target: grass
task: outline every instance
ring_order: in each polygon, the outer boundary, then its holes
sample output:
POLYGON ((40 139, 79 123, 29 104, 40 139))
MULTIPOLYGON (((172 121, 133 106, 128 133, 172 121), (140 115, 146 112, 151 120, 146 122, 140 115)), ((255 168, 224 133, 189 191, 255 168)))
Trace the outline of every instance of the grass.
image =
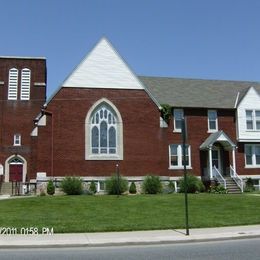
MULTIPOLYGON (((109 195, 99 196, 52 196, 5 200, 0 201, 0 226, 3 227, 37 227, 40 229, 43 227, 53 227, 55 233, 80 232, 117 231, 169 229, 184 228, 184 198, 183 194, 173 194, 169 195, 153 195, 123 196, 118 197, 109 195)), ((223 194, 194 194, 189 196, 189 204, 190 228, 212 227, 236 225, 260 224, 260 196, 255 196, 223 194)))

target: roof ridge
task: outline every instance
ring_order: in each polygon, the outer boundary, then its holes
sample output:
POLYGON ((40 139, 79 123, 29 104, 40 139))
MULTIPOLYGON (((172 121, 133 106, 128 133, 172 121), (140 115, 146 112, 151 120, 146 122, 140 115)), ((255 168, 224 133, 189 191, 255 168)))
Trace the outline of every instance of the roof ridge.
POLYGON ((160 79, 168 79, 183 80, 200 81, 209 81, 222 82, 243 83, 260 84, 260 80, 259 82, 257 81, 239 80, 232 80, 212 79, 194 78, 185 78, 179 77, 161 76, 153 76, 137 75, 137 76, 141 78, 160 79))

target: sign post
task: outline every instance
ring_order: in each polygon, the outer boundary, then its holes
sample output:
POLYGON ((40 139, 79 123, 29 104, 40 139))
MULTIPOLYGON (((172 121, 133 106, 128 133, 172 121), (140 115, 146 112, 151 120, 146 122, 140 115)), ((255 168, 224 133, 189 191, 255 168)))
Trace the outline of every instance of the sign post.
POLYGON ((116 169, 117 183, 117 197, 119 197, 120 193, 120 185, 119 170, 119 164, 116 164, 116 169))

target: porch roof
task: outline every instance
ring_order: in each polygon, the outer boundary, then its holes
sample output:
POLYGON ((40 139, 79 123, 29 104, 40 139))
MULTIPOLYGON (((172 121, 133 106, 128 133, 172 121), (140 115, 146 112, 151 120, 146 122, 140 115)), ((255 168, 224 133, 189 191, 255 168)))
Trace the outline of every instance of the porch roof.
POLYGON ((212 148, 215 142, 219 142, 223 146, 225 150, 231 150, 235 148, 236 146, 232 141, 225 133, 223 130, 222 130, 211 134, 201 145, 200 148, 202 150, 206 150, 212 148))

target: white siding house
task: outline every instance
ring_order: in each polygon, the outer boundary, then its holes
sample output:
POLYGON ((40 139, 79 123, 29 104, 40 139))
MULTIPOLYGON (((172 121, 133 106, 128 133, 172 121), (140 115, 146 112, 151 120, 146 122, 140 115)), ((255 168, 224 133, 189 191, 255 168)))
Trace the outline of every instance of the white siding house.
POLYGON ((251 87, 247 92, 238 105, 237 110, 237 138, 239 142, 259 142, 260 140, 260 96, 257 92, 254 87, 251 87))

